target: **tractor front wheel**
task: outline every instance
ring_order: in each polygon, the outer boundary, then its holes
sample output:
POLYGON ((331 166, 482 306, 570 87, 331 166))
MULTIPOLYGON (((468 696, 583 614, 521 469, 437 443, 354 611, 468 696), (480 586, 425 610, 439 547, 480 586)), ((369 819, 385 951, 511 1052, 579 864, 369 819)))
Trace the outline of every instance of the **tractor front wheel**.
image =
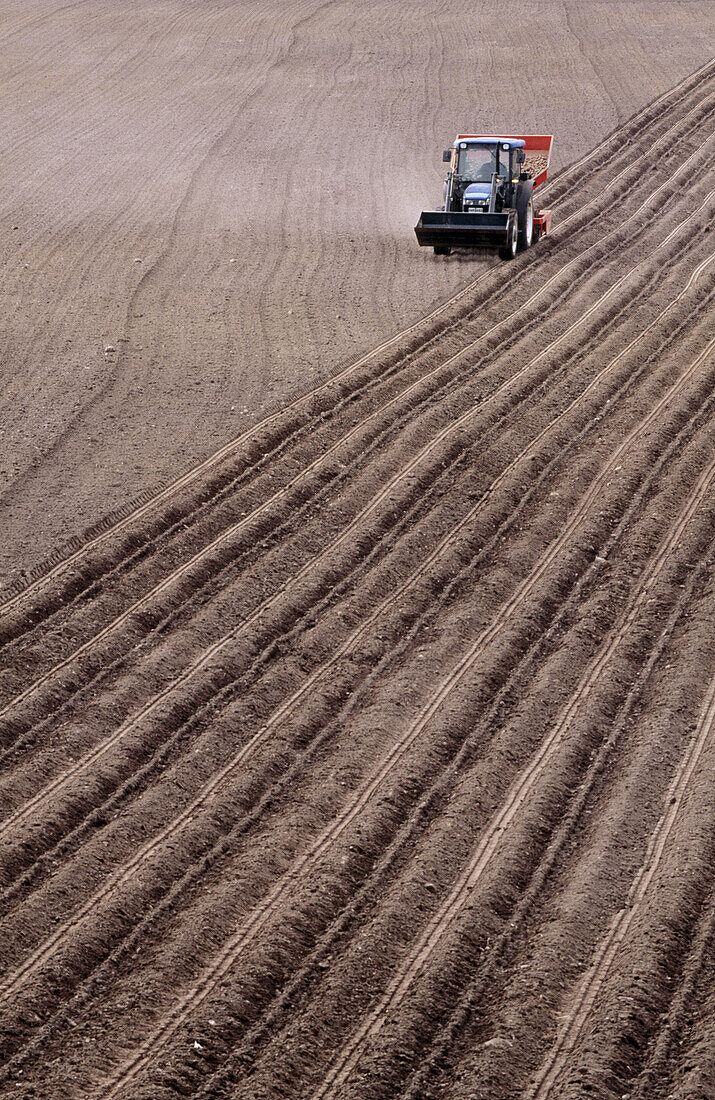
POLYGON ((533 200, 530 198, 520 218, 519 237, 519 249, 525 250, 532 246, 534 235, 534 221, 533 200))
POLYGON ((505 247, 499 250, 500 257, 504 260, 512 260, 516 256, 518 248, 518 228, 516 216, 514 217, 511 222, 508 239, 505 247))

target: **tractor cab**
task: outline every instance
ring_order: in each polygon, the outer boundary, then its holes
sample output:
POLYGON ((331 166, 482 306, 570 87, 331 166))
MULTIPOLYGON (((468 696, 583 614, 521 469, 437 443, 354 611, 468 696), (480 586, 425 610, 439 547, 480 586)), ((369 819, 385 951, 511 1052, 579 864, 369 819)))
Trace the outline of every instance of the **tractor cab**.
POLYGON ((445 210, 470 212, 499 212, 512 205, 514 187, 518 183, 521 167, 525 158, 523 151, 524 141, 520 139, 464 138, 455 142, 454 149, 450 156, 450 173, 445 184, 445 210))
POLYGON ((487 142, 483 139, 467 142, 460 142, 457 148, 457 172, 460 177, 476 182, 490 182, 494 172, 503 177, 509 176, 509 148, 502 149, 499 143, 487 142))

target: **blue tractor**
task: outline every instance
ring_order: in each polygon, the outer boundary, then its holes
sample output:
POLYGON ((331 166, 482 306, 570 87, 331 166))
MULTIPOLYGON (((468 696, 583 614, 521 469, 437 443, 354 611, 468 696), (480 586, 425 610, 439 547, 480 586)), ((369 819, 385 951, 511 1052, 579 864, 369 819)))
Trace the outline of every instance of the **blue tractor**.
POLYGON ((480 135, 458 135, 451 150, 446 150, 442 158, 451 165, 444 187, 443 210, 423 211, 414 229, 420 246, 432 246, 436 255, 449 255, 453 248, 497 248, 502 259, 513 259, 519 249, 527 249, 541 236, 549 232, 551 225, 551 211, 535 209, 533 192, 547 177, 553 138, 549 135, 508 136, 480 135))

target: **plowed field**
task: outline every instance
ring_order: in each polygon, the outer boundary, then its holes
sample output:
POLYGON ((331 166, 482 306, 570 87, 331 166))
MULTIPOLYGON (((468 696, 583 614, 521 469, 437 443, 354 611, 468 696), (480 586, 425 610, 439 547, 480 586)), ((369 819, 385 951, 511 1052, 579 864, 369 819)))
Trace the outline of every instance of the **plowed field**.
POLYGON ((715 571, 715 251, 715 63, 707 63, 647 105, 548 183, 555 232, 509 264, 471 260, 470 282, 440 305, 229 441, 160 492, 150 492, 64 549, 8 590, 0 615, 0 1093, 17 1098, 412 1100, 574 1100, 581 1097, 698 1100, 715 1097, 715 571))

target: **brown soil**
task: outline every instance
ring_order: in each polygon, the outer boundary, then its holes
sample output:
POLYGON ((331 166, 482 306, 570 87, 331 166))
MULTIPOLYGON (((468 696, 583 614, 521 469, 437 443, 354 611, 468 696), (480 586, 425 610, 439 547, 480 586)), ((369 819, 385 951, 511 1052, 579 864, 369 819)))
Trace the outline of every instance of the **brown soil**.
MULTIPOLYGON (((359 265, 325 247, 310 260, 312 344, 295 335, 271 412, 231 437, 226 382, 207 404, 206 363, 218 346, 223 371, 236 366, 236 343, 213 342, 199 314, 224 275, 199 287, 186 272, 214 249, 232 205, 224 188, 249 129, 275 117, 278 88, 295 88, 304 126, 323 126, 306 88, 320 56, 325 102, 348 103, 367 61, 367 40, 405 85, 420 71, 425 104, 445 82, 460 6, 447 4, 388 44, 391 7, 366 4, 374 22, 345 5, 203 5, 182 4, 138 23, 131 50, 109 5, 30 6, 6 20, 5 36, 56 77, 57 54, 85 37, 108 99, 94 122, 165 99, 128 160, 104 165, 92 202, 111 203, 112 187, 136 182, 136 209, 117 205, 111 233, 159 232, 150 211, 169 201, 171 141, 187 155, 186 102, 193 101, 195 154, 211 118, 225 127, 178 207, 170 239, 132 291, 129 318, 104 365, 113 378, 10 494, 16 534, 7 558, 27 563, 0 608, 0 1096, 44 1098, 404 1100, 617 1097, 705 1100, 715 1089, 713 971, 715 892, 715 570, 715 341, 712 337, 715 63, 697 67, 595 145, 580 133, 582 155, 547 185, 555 231, 511 264, 419 253, 407 237, 389 246, 389 215, 375 198, 393 171, 370 175, 372 228, 382 225, 384 249, 359 265), (73 462, 88 463, 84 432, 127 404, 131 386, 143 386, 132 444, 115 424, 96 453, 132 455, 139 472, 152 448, 182 475, 158 493, 139 477, 113 498, 73 462), (121 509, 38 565, 51 544, 20 533, 49 491, 50 470, 66 489, 46 504, 47 525, 121 509), (345 305, 356 343, 328 346, 327 272, 363 287, 365 307, 345 305), (382 287, 406 272, 410 255, 414 276, 396 314, 380 306, 382 287), (198 422, 218 425, 225 445, 191 442, 187 403, 198 422), (219 68, 204 125, 195 102, 211 65, 219 68), (169 54, 182 41, 189 76, 168 81, 169 54), (148 442, 153 400, 175 421, 148 442), (154 165, 151 189, 133 175, 142 153, 154 165), (319 355, 309 372, 295 369, 300 356, 319 355), (238 114, 228 73, 246 99, 238 114), (371 350, 337 368, 361 344, 371 350)), ((87 193, 61 192, 58 172, 25 179, 24 203, 56 186, 57 221, 38 213, 36 248, 65 272, 44 304, 59 347, 91 319, 85 300, 72 318, 59 307, 73 287, 121 286, 117 258, 89 259, 103 232, 87 193), (69 220, 75 204, 93 241, 68 264, 69 220)), ((298 285, 277 252, 267 268, 240 267, 223 313, 224 336, 270 287, 294 301, 298 285)), ((86 152, 81 77, 71 75, 53 107, 77 172, 86 152)), ((554 42, 590 10, 610 27, 633 20, 634 5, 569 5, 569 18, 539 5, 554 42)), ((288 329, 256 306, 256 360, 245 359, 241 384, 288 329)), ((28 298, 22 371, 41 388, 42 339, 31 336, 28 298)), ((427 126, 434 149, 455 126, 433 109, 427 126)), ((614 42, 602 85, 625 89, 614 42)), ((347 199, 324 214, 333 231, 353 208, 347 199)), ((673 47, 659 73, 695 57, 673 47)), ((493 76, 505 56, 497 38, 487 53, 493 76)), ((486 14, 467 25, 484 50, 486 14)), ((702 6, 682 5, 678 34, 702 6)), ((391 141, 405 120, 385 109, 391 141)), ((589 45, 592 78, 607 52, 589 45)), ((297 249, 283 202, 283 239, 297 249)), ((561 89, 564 111, 587 111, 561 89)), ((317 153, 299 144, 306 174, 317 153)), ((17 148, 38 150, 29 128, 17 148)))

